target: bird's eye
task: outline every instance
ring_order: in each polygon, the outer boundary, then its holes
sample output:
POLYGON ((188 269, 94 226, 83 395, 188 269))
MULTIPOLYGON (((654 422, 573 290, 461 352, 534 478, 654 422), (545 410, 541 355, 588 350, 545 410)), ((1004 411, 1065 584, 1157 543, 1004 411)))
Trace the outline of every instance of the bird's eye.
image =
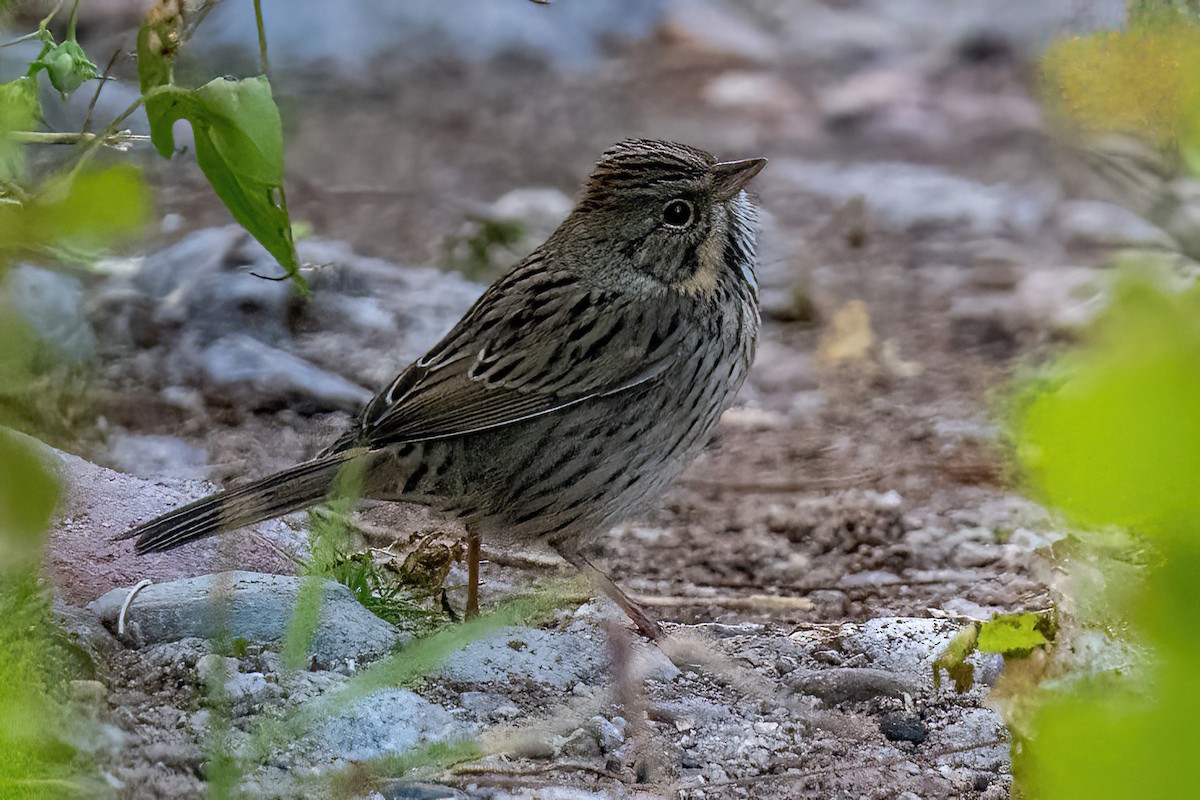
POLYGON ((664 206, 663 213, 664 222, 670 227, 681 228, 685 227, 692 221, 693 215, 693 207, 688 201, 681 199, 673 199, 664 206))

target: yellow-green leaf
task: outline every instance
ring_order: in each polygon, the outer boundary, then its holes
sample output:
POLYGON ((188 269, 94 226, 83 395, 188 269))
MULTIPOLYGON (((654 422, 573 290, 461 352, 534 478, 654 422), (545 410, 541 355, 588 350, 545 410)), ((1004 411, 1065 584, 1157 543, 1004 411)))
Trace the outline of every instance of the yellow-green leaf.
POLYGON ((941 671, 945 670, 954 683, 957 692, 962 693, 970 690, 974 680, 974 667, 967 660, 975 651, 980 628, 974 623, 969 623, 961 628, 939 653, 932 666, 935 690, 940 689, 941 671))
POLYGON ((1036 613, 1023 613, 1021 614, 997 614, 992 619, 981 624, 978 635, 977 646, 979 651, 1009 655, 1019 655, 1039 646, 1046 644, 1053 638, 1053 623, 1050 616, 1036 613))

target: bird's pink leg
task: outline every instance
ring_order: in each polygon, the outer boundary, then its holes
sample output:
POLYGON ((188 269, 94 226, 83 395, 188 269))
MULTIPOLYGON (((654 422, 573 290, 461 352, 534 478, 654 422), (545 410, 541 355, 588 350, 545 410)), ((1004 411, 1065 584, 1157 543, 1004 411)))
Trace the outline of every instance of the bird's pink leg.
POLYGON ((468 583, 465 616, 469 619, 477 617, 479 613, 479 573, 481 538, 477 532, 469 531, 467 542, 468 583))

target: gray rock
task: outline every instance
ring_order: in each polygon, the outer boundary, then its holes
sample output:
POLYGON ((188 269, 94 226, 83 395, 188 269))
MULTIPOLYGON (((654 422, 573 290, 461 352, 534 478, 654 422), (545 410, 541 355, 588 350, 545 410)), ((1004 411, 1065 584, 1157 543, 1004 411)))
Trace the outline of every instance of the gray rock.
POLYGON ((868 700, 879 696, 894 697, 917 693, 919 686, 911 677, 880 669, 844 667, 810 671, 797 670, 787 674, 786 681, 793 689, 806 695, 819 698, 829 705, 868 700))
POLYGON ((321 264, 311 275, 312 298, 295 309, 294 326, 297 333, 285 346, 292 353, 365 386, 378 388, 387 384, 403 368, 427 351, 455 324, 485 289, 457 274, 426 268, 403 266, 353 253, 344 242, 316 240, 302 242, 298 248, 305 263, 321 264))
MULTIPOLYGON (((126 634, 120 639, 128 645, 138 647, 191 637, 210 638, 221 636, 246 639, 251 642, 276 642, 283 638, 294 612, 296 600, 305 578, 235 571, 149 585, 137 593, 126 614, 126 634)), ((395 628, 365 609, 345 586, 326 580, 320 618, 312 651, 318 662, 327 665, 349 659, 366 660, 386 652, 402 640, 395 628)), ((88 606, 111 630, 115 630, 120 609, 129 589, 113 589, 88 606)))
POLYGON ((372 392, 337 375, 321 369, 312 363, 246 335, 236 334, 218 339, 196 356, 197 380, 210 394, 255 408, 287 407, 300 413, 336 410, 355 411, 371 399, 372 392))
POLYGON ((1193 177, 1183 177, 1171 181, 1157 200, 1156 207, 1149 210, 1155 222, 1171 235, 1184 253, 1193 259, 1200 259, 1200 180, 1193 177))
POLYGON ((570 734, 558 747, 558 756, 562 758, 591 760, 600 758, 602 754, 601 746, 598 740, 596 731, 586 728, 579 728, 570 734))
POLYGON ((761 27, 753 18, 732 8, 730 4, 708 0, 668 0, 662 27, 676 38, 683 38, 703 49, 712 53, 752 63, 766 63, 778 56, 780 40, 761 27))
POLYGON ((889 741, 905 741, 917 744, 924 742, 928 734, 926 725, 918 714, 902 712, 892 712, 885 715, 880 722, 880 730, 889 741))
POLYGON ((338 713, 322 726, 313 738, 314 742, 333 757, 354 761, 363 761, 387 755, 402 753, 419 745, 465 735, 448 711, 426 700, 412 691, 400 689, 384 689, 372 693, 360 699, 349 708, 338 713))
POLYGON ((35 335, 59 356, 73 362, 82 362, 94 354, 97 344, 95 333, 83 312, 83 288, 79 279, 74 276, 26 265, 19 265, 8 271, 0 291, 4 299, 0 306, 20 316, 30 327, 35 335))
POLYGON ((1011 762, 1011 756, 1007 732, 1000 717, 992 710, 985 708, 966 708, 956 715, 955 720, 941 728, 930 731, 928 745, 933 752, 946 751, 936 759, 939 765, 989 771, 1009 770, 1011 762))
POLYGON ((123 261, 89 303, 89 316, 100 328, 102 342, 117 353, 140 348, 138 371, 163 384, 200 389, 211 400, 261 410, 287 407, 301 413, 358 409, 373 393, 363 386, 381 387, 446 333, 484 289, 457 275, 421 268, 410 268, 355 254, 345 242, 310 239, 297 244, 298 257, 305 266, 313 294, 302 299, 291 284, 257 277, 280 275, 279 267, 264 248, 236 226, 200 230, 143 259, 123 261))
POLYGON ((840 580, 839 585, 844 588, 875 587, 890 585, 902 582, 900 577, 893 572, 882 570, 869 570, 865 571, 847 574, 840 580))
POLYGON ((64 741, 81 755, 86 757, 110 759, 117 757, 119 753, 128 746, 128 735, 114 724, 90 717, 74 717, 70 725, 62 727, 61 731, 64 741))
POLYGON ((263 341, 275 343, 288 337, 289 308, 297 301, 294 287, 287 281, 268 280, 241 269, 229 269, 196 275, 189 281, 161 299, 154 315, 153 323, 160 328, 186 327, 188 332, 202 342, 210 342, 226 335, 243 333, 263 341))
POLYGON ((144 478, 163 478, 202 479, 207 476, 207 453, 202 449, 175 437, 163 435, 143 435, 131 434, 121 431, 110 437, 108 444, 108 462, 117 470, 144 478))
POLYGON ((788 48, 808 60, 850 66, 863 63, 886 63, 914 54, 950 54, 975 39, 990 38, 1025 56, 1040 53, 1053 37, 1096 29, 1120 27, 1126 17, 1123 0, 1096 0, 1082 5, 1074 0, 976 0, 966 3, 955 0, 907 0, 901 4, 890 0, 864 0, 852 3, 831 3, 820 0, 779 0, 752 4, 766 16, 788 48))
POLYGON ((1047 546, 1065 536, 1061 532, 1053 531, 1046 531, 1036 532, 1020 526, 1009 535, 1008 543, 1025 550, 1033 551, 1047 546))
POLYGON ((293 286, 287 281, 265 280, 257 275, 277 275, 280 269, 269 254, 256 243, 238 225, 198 230, 141 260, 131 274, 124 268, 114 271, 112 279, 89 304, 92 317, 112 344, 143 347, 187 337, 203 346, 225 335, 244 333, 269 342, 281 342, 290 336, 289 322, 293 306, 300 302, 293 286))
MULTIPOLYGON (((545 6, 507 0, 442 0, 437 3, 396 3, 385 0, 365 0, 344 6, 316 3, 295 4, 282 0, 269 0, 262 5, 273 65, 278 64, 281 76, 303 71, 352 78, 377 78, 380 71, 433 57, 484 60, 506 52, 530 53, 575 66, 589 65, 601 55, 604 41, 615 35, 628 37, 648 34, 662 14, 659 0, 615 0, 605 3, 564 2, 545 6)), ((225 72, 258 64, 253 10, 234 4, 220 4, 197 30, 193 54, 220 53, 225 72)))
POLYGON ((473 683, 504 683, 515 677, 564 689, 579 681, 595 682, 605 672, 607 660, 604 643, 597 633, 571 632, 565 633, 513 626, 500 629, 453 654, 447 661, 441 674, 448 679, 473 683))
POLYGON ((982 351, 998 359, 1008 358, 1015 354, 1021 336, 1031 328, 1030 321, 1021 311, 1018 303, 1010 293, 989 292, 980 294, 965 294, 953 298, 947 316, 950 324, 951 342, 956 348, 982 351))
POLYGON ((1002 184, 984 184, 955 175, 936 167, 897 162, 856 163, 843 165, 794 159, 779 159, 772 162, 772 176, 803 190, 841 202, 860 196, 865 199, 870 215, 885 227, 903 231, 926 228, 949 228, 964 229, 976 236, 1020 235, 1031 236, 1040 229, 1048 213, 1048 200, 1031 191, 1002 184))
MULTIPOLYGON (((298 253, 304 263, 318 265, 311 274, 310 284, 314 295, 328 289, 350 296, 377 297, 384 308, 394 315, 402 339, 388 343, 398 359, 413 360, 430 347, 453 325, 484 291, 484 286, 466 279, 462 276, 430 268, 402 265, 356 254, 346 242, 330 240, 307 240, 297 245, 298 253)), ((302 325, 342 329, 342 325, 358 323, 338 318, 314 317, 307 312, 311 308, 320 312, 320 305, 307 304, 299 309, 302 325)))
POLYGON ((264 674, 256 672, 234 674, 226 684, 226 691, 235 713, 248 713, 261 707, 265 703, 278 698, 282 693, 278 684, 268 681, 264 674))
POLYGON ((202 681, 209 682, 219 680, 223 682, 228 680, 237 673, 238 663, 236 659, 215 653, 208 653, 198 659, 196 663, 196 670, 202 681))
POLYGON ((498 720, 510 718, 519 712, 505 695, 496 693, 479 691, 467 691, 461 693, 459 699, 459 705, 473 717, 478 720, 485 722, 494 722, 498 720))
POLYGON ((1020 317, 1056 331, 1076 331, 1088 324, 1107 303, 1108 274, 1095 268, 1076 266, 1061 266, 1050 268, 1030 270, 1021 279, 1016 288, 1015 299, 1020 317))
POLYGON ((627 723, 623 717, 617 716, 610 719, 596 714, 589 721, 588 726, 593 732, 602 751, 606 753, 611 753, 620 747, 625 742, 625 731, 627 723))
POLYGON ((1004 357, 1014 354, 1021 336, 1034 331, 1074 332, 1087 325, 1105 305, 1109 280, 1103 271, 1089 267, 1060 266, 1024 271, 1012 291, 961 292, 952 299, 948 313, 954 343, 959 346, 987 348, 1004 357))
POLYGON ((55 621, 72 645, 79 647, 94 662, 104 663, 120 649, 120 644, 112 635, 96 618, 93 614, 84 609, 69 605, 59 600, 55 600, 52 606, 52 611, 55 621))
POLYGON ((231 225, 222 227, 202 229, 189 234, 177 242, 146 257, 131 281, 134 288, 157 299, 162 299, 182 289, 186 292, 189 286, 198 280, 225 269, 237 247, 247 236, 246 232, 238 226, 231 225))
POLYGON ((267 680, 266 676, 260 672, 239 672, 239 663, 237 659, 213 653, 208 653, 198 659, 196 666, 196 670, 202 681, 208 686, 223 685, 227 701, 235 714, 242 715, 248 714, 258 709, 266 701, 276 699, 282 695, 282 691, 278 684, 267 680))
POLYGON ((680 677, 682 670, 658 647, 648 643, 636 643, 633 659, 632 673, 642 679, 662 683, 668 683, 680 677))

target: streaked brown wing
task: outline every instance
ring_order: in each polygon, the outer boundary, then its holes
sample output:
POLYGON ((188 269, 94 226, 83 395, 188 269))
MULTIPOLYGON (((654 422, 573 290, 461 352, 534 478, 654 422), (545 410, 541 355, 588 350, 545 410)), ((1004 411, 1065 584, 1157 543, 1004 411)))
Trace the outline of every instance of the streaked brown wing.
POLYGON ((519 270, 490 289, 455 328, 431 352, 407 369, 365 409, 355 434, 345 439, 374 448, 405 442, 425 441, 492 429, 556 411, 593 398, 625 392, 655 380, 677 358, 681 336, 677 309, 649 305, 635 307, 621 295, 581 286, 573 277, 539 271, 526 274, 519 270))

